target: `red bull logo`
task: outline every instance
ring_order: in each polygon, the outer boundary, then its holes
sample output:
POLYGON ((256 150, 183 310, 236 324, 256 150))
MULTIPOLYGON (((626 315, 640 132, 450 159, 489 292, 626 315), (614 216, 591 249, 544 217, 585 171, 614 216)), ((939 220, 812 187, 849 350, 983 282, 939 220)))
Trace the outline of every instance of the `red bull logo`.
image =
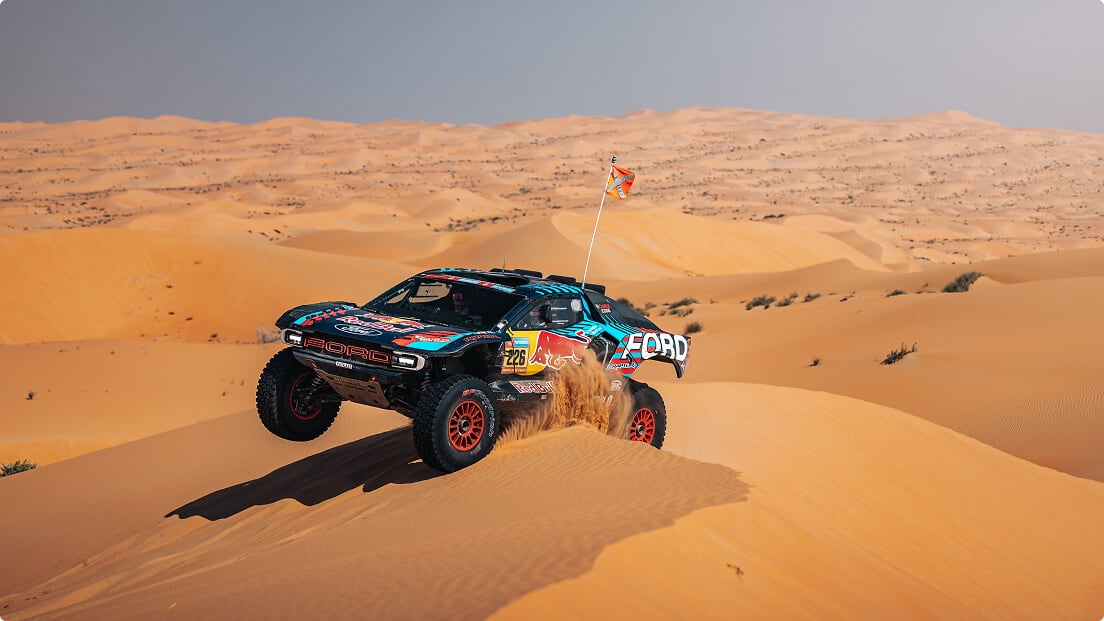
POLYGON ((574 335, 568 336, 546 331, 540 331, 537 336, 528 364, 547 367, 557 370, 561 369, 568 361, 578 364, 582 364, 582 359, 579 355, 579 351, 587 346, 591 340, 581 331, 576 331, 574 335))
POLYGON ((425 324, 412 320, 370 313, 364 313, 357 316, 350 316, 338 317, 337 321, 383 331, 384 332, 404 334, 425 328, 425 324))

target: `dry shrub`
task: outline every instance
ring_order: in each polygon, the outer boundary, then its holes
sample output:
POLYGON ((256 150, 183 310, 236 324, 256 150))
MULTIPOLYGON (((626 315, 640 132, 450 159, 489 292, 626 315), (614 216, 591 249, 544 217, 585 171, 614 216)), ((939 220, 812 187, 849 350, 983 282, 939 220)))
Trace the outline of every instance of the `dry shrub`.
POLYGON ((974 282, 982 276, 981 272, 973 271, 969 271, 960 275, 953 281, 947 284, 942 290, 944 292, 966 292, 974 282))
POLYGON ((615 437, 624 437, 631 407, 631 399, 628 379, 616 373, 608 372, 590 350, 582 350, 579 354, 583 362, 577 365, 569 362, 551 378, 555 387, 550 399, 532 407, 522 407, 506 416, 498 444, 507 443, 531 437, 543 431, 583 425, 615 437), (621 390, 610 390, 614 382, 620 382, 621 390))

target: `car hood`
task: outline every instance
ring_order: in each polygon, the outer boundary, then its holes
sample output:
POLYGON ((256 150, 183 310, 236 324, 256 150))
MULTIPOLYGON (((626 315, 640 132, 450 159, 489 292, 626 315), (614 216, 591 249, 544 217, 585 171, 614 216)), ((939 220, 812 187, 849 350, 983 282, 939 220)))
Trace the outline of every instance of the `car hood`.
POLYGON ((292 328, 329 334, 355 340, 368 342, 392 348, 403 348, 418 351, 444 352, 460 350, 473 343, 505 340, 504 336, 489 331, 473 331, 458 327, 433 324, 409 318, 368 311, 364 309, 340 307, 324 310, 301 317, 292 324, 292 328))

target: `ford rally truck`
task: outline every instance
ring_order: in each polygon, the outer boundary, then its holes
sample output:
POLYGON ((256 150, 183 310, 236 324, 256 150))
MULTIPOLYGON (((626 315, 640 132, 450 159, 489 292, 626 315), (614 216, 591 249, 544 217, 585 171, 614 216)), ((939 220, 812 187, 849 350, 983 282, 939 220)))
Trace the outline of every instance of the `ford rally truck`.
POLYGON ((275 322, 287 347, 271 358, 259 378, 256 400, 260 420, 271 433, 288 440, 305 441, 319 437, 332 424, 344 400, 397 411, 413 419, 414 445, 424 464, 448 473, 475 463, 491 451, 500 429, 502 408, 528 408, 549 397, 555 388, 551 376, 565 365, 582 363, 581 350, 590 349, 601 363, 626 379, 612 381, 611 390, 629 390, 633 401, 626 439, 662 446, 667 416, 662 398, 653 388, 630 378, 646 359, 670 363, 679 378, 685 373, 691 338, 666 332, 634 310, 606 296, 604 286, 529 270, 444 268, 420 272, 362 306, 346 302, 329 302, 300 306, 286 312, 275 322))

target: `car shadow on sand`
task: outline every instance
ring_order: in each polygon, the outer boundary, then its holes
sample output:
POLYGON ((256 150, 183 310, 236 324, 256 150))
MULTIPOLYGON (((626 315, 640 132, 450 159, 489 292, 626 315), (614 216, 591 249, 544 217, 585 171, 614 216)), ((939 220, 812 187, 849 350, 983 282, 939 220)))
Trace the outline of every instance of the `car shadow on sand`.
POLYGON ((233 516, 251 507, 270 504, 283 499, 293 499, 309 507, 330 499, 359 486, 367 493, 390 483, 414 483, 432 478, 441 474, 419 462, 409 427, 401 427, 329 449, 281 467, 262 477, 213 492, 169 512, 165 517, 177 516, 182 519, 198 515, 212 521, 233 516))

